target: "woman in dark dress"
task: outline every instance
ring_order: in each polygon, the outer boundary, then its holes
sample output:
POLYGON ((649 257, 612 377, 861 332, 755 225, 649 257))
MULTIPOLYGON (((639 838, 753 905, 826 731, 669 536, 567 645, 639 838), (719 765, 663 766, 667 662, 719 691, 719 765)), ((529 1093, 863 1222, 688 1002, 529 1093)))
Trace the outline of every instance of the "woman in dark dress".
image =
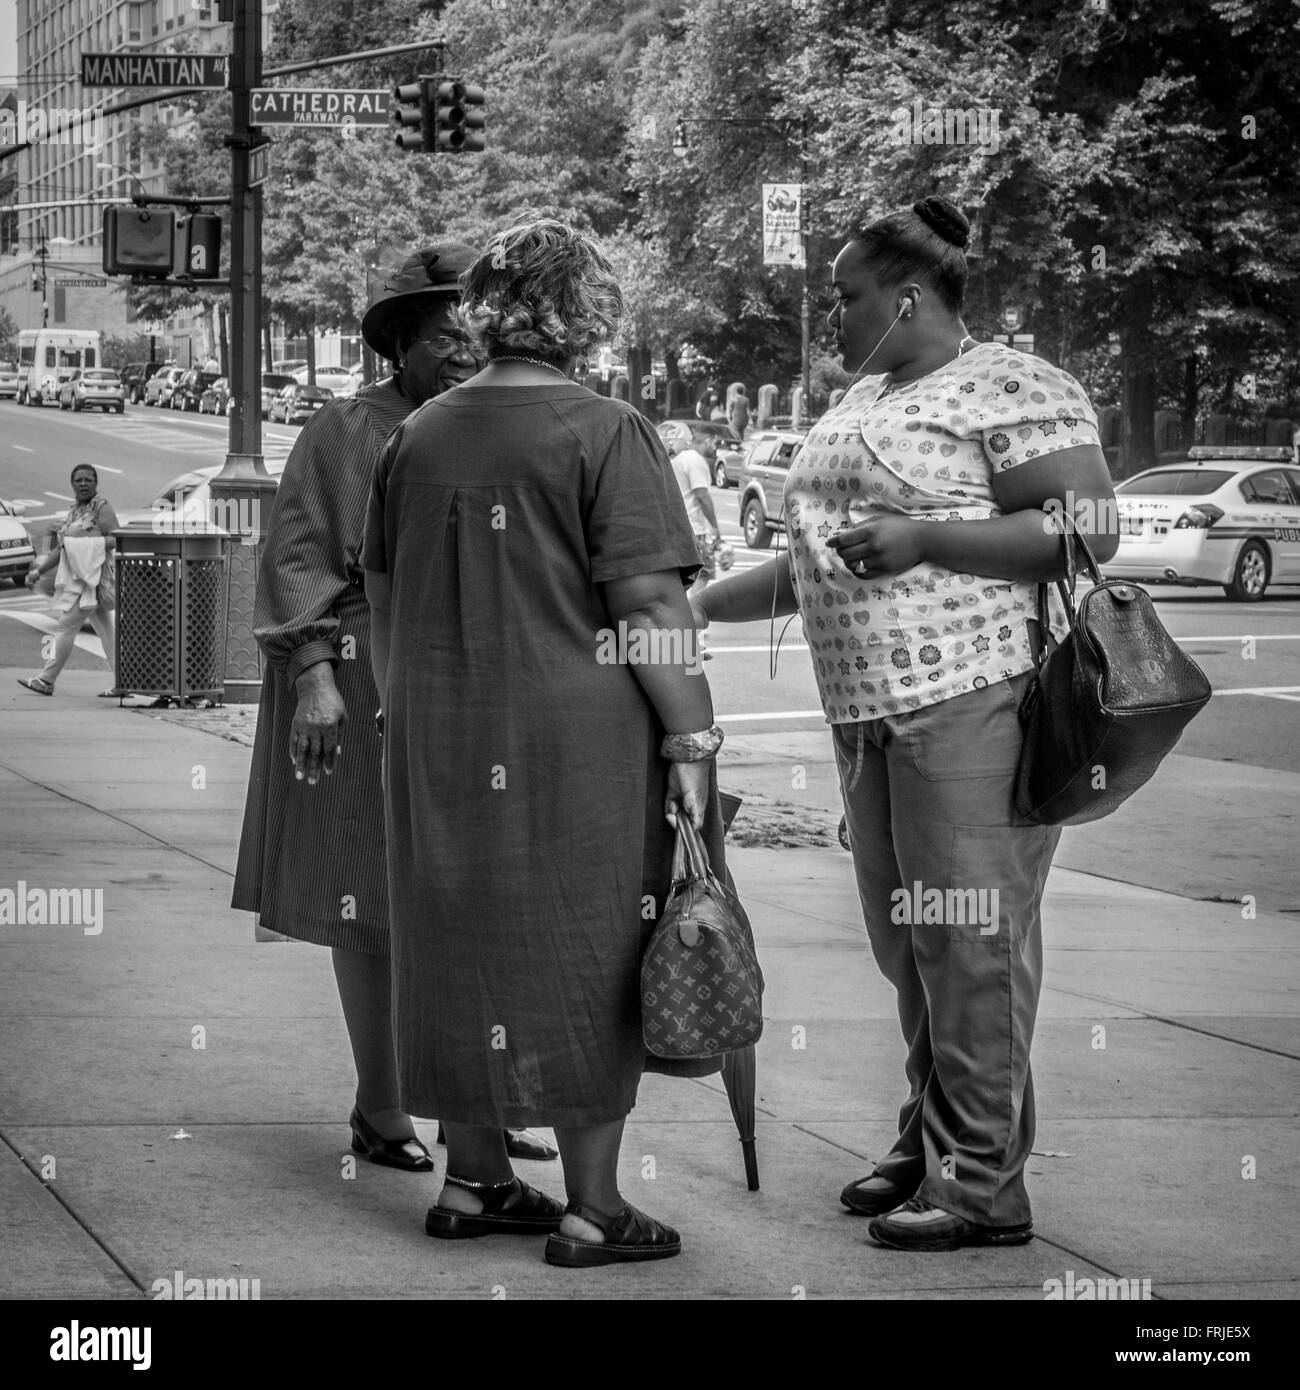
MULTIPOLYGON (((264 925, 283 935, 330 947, 358 1076, 357 1103, 352 1115, 353 1148, 378 1164, 429 1172, 433 1161, 399 1105, 391 1035, 387 890, 379 771, 380 747, 373 721, 378 705, 369 659, 369 611, 364 598, 359 558, 374 462, 388 434, 424 401, 473 376, 480 364, 454 322, 459 276, 474 256, 467 246, 442 242, 412 255, 384 283, 362 321, 363 336, 376 353, 397 365, 393 377, 351 399, 330 402, 304 427, 290 456, 276 497, 259 572, 254 630, 267 661, 232 906, 259 912, 264 925), (341 755, 346 724, 347 758, 341 755)), ((545 1158, 556 1152, 536 1136, 518 1135, 510 1141, 521 1157, 545 1158)))
POLYGON ((607 262, 590 240, 560 223, 542 219, 502 233, 463 278, 462 318, 488 359, 480 376, 431 403, 394 434, 379 461, 364 554, 377 684, 384 696, 386 806, 392 912, 395 1031, 402 1102, 411 1113, 441 1115, 448 1135, 448 1178, 426 1220, 428 1234, 451 1238, 505 1232, 547 1233, 550 1262, 586 1266, 676 1255, 678 1234, 622 1200, 616 1175, 621 1138, 644 1065, 638 983, 641 952, 663 903, 676 813, 717 825, 711 761, 721 741, 699 663, 603 664, 601 633, 631 628, 695 639, 684 587, 699 567, 695 544, 667 456, 649 423, 628 405, 600 397, 569 379, 584 354, 615 331, 623 303, 607 262), (568 1208, 515 1179, 500 1137, 502 1125, 553 1124, 564 1161, 568 1208))

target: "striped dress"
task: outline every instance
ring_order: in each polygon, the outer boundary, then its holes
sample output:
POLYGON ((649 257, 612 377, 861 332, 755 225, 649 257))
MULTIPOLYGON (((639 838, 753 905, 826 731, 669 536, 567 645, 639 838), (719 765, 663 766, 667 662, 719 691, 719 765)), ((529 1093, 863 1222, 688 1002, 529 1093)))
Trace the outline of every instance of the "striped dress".
POLYGON ((388 903, 380 774, 380 744, 372 719, 380 703, 371 674, 368 611, 359 559, 375 462, 388 435, 411 413, 412 404, 390 381, 348 399, 331 402, 306 423, 290 455, 275 499, 259 573, 253 626, 266 663, 232 902, 234 908, 260 912, 263 926, 299 940, 381 956, 389 955, 388 903), (320 660, 329 660, 348 713, 337 771, 312 786, 296 779, 289 754, 297 675, 320 660))

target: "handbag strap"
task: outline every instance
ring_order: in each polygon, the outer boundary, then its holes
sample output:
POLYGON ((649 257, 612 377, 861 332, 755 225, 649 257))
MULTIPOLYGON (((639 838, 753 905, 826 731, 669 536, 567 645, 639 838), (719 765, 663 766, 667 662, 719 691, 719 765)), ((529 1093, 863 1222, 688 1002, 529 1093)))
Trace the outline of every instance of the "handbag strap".
MULTIPOLYGON (((1075 517, 1062 509, 1050 513, 1059 523, 1064 556, 1065 577, 1055 582, 1071 630, 1076 624, 1075 590, 1080 567, 1080 551, 1084 569, 1095 584, 1103 582, 1100 569, 1085 536, 1080 532, 1075 517)), ((1039 627, 1039 647, 1036 663, 1040 668, 1047 656, 1050 627, 1048 607, 1048 581, 1040 581, 1037 587, 1037 619, 1039 627)))
POLYGON ((688 877, 706 881, 712 873, 707 852, 694 825, 683 807, 679 807, 677 814, 677 839, 673 860, 672 877, 675 882, 688 877))

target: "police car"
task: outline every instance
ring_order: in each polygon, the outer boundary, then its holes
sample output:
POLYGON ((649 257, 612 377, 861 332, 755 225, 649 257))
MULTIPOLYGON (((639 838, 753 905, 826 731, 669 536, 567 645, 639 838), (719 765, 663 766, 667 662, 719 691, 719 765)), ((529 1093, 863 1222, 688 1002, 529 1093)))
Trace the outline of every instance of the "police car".
POLYGON ((1150 584, 1218 585, 1236 602, 1258 602, 1271 584, 1300 584, 1300 471, 1292 449, 1283 447, 1193 446, 1186 461, 1150 469, 1115 486, 1120 537, 1116 555, 1101 567, 1106 578, 1132 580, 1150 584))

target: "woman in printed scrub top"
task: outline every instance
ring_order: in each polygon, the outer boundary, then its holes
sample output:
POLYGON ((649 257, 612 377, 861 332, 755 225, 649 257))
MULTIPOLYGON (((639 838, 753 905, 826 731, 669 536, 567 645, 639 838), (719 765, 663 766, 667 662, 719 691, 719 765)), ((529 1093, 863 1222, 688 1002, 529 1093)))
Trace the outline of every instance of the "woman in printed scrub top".
POLYGON ((1116 550, 1113 493, 1091 405, 1076 380, 1039 357, 971 339, 961 321, 969 223, 947 199, 930 197, 853 233, 835 260, 830 328, 854 385, 812 428, 790 471, 784 499, 789 550, 772 564, 714 585, 691 601, 700 627, 799 611, 835 750, 864 919, 876 963, 897 992, 907 1092, 893 1146, 840 1195, 878 1244, 911 1251, 1026 1243, 1033 1236, 1023 1172, 1034 1138, 1034 1098, 1029 1056, 1042 973, 1040 900, 1060 830, 1025 822, 1014 813, 1012 795, 1022 736, 1017 710, 1034 665, 1036 584, 1063 576, 1058 510, 1070 510, 1101 561, 1116 550))

